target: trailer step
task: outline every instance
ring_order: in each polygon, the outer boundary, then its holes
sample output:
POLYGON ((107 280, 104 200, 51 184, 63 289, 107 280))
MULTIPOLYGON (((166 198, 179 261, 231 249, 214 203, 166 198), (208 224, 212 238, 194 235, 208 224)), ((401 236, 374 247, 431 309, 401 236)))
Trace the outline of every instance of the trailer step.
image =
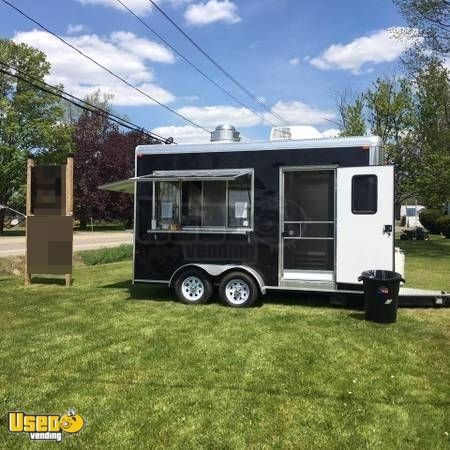
POLYGON ((302 280, 294 279, 282 279, 280 283, 280 288, 291 289, 295 289, 310 290, 317 291, 315 290, 331 291, 336 291, 336 286, 335 282, 331 281, 302 280))

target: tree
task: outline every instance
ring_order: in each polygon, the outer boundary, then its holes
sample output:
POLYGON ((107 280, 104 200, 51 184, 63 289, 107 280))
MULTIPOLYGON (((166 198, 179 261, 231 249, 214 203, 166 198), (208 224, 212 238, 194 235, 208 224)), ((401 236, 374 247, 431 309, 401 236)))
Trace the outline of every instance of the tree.
POLYGON ((417 45, 443 55, 450 51, 450 1, 446 0, 393 0, 411 28, 417 31, 422 39, 417 45))
POLYGON ((412 87, 410 81, 404 78, 398 79, 394 78, 378 78, 368 90, 365 95, 368 111, 368 120, 372 134, 374 134, 380 137, 384 145, 398 143, 412 127, 414 120, 412 87))
POLYGON ((420 193, 422 201, 430 207, 440 208, 443 202, 447 201, 450 196, 450 159, 449 112, 450 108, 449 93, 449 72, 445 65, 450 49, 450 0, 394 0, 409 25, 411 32, 417 34, 421 39, 415 39, 416 44, 403 59, 405 68, 414 87, 415 95, 415 108, 414 112, 417 119, 414 128, 413 137, 418 153, 417 160, 420 167, 417 171, 416 180, 416 187, 420 193))
POLYGON ((411 83, 408 79, 386 78, 378 78, 370 89, 365 94, 367 105, 367 118, 371 133, 380 137, 385 151, 387 163, 395 165, 396 169, 395 188, 395 201, 398 213, 401 203, 416 195, 416 178, 418 167, 417 148, 411 134, 414 127, 414 101, 411 83))
POLYGON ((450 198, 450 80, 449 73, 439 60, 434 59, 419 71, 416 77, 416 94, 417 100, 415 110, 417 120, 414 133, 417 144, 421 148, 420 159, 420 175, 417 180, 417 185, 422 198, 427 206, 431 207, 440 208, 444 202, 450 198))
MULTIPOLYGON (((127 227, 131 225, 133 217, 133 197, 127 194, 112 193, 99 190, 98 186, 110 182, 132 177, 134 169, 134 150, 137 145, 152 143, 150 139, 142 137, 141 133, 133 132, 121 132, 118 126, 104 117, 83 110, 75 125, 74 140, 76 150, 74 157, 74 180, 75 216, 80 222, 80 227, 85 227, 91 218, 105 220, 121 220, 127 227)), ((110 96, 103 96, 98 92, 87 99, 88 102, 110 112, 110 96)))
MULTIPOLYGON (((25 163, 28 154, 33 153, 39 161, 52 162, 61 162, 71 150, 71 128, 62 122, 64 111, 62 103, 59 99, 9 75, 0 72, 0 204, 8 204, 14 201, 14 206, 22 210, 24 205, 23 188, 26 174, 25 163)), ((16 44, 10 40, 0 39, 0 60, 13 67, 28 74, 34 78, 41 80, 50 72, 50 66, 43 53, 24 44, 16 44)), ((3 230, 3 220, 4 210, 0 209, 0 234, 3 230)))
POLYGON ((402 56, 402 61, 405 69, 409 77, 414 80, 418 72, 423 68, 427 66, 437 59, 444 61, 448 56, 450 49, 450 1, 446 0, 394 0, 409 26, 408 28, 399 29, 400 39, 408 39, 413 43, 412 47, 402 56))
POLYGON ((339 116, 339 121, 337 124, 340 130, 340 136, 362 136, 366 134, 366 123, 364 115, 365 99, 363 94, 357 95, 356 97, 348 91, 345 91, 337 96, 337 105, 339 116))

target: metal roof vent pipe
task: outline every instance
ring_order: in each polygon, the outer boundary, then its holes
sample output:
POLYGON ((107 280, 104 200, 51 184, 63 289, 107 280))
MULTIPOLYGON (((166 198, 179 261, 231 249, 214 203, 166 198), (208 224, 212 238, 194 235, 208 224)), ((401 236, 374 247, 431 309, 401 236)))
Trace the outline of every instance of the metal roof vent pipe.
POLYGON ((229 124, 224 124, 216 127, 216 128, 211 134, 211 143, 227 143, 240 142, 241 138, 240 137, 240 132, 236 131, 235 127, 229 124))

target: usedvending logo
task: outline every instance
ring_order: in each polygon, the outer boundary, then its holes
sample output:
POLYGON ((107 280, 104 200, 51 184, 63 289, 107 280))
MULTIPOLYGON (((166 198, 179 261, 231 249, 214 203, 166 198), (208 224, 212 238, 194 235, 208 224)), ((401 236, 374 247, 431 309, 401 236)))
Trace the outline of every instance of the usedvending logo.
POLYGON ((71 434, 79 433, 84 427, 85 423, 84 418, 74 410, 69 410, 61 415, 35 414, 27 414, 23 412, 9 412, 8 417, 8 430, 12 433, 24 433, 29 435, 30 440, 37 441, 54 441, 61 442, 63 437, 64 433, 71 434))

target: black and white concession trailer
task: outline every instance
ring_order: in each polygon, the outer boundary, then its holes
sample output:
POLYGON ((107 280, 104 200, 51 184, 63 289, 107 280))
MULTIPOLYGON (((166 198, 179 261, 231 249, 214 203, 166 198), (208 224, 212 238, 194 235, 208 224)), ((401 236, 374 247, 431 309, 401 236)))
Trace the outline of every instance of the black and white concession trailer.
MULTIPOLYGON (((135 153, 135 174, 133 178, 105 185, 101 189, 132 193, 135 199, 133 283, 159 283, 174 288, 178 297, 187 304, 207 303, 215 286, 223 303, 236 307, 250 306, 269 290, 284 290, 349 294, 362 292, 362 285, 357 280, 361 272, 370 269, 394 270, 403 274, 404 256, 394 246, 394 166, 385 165, 379 137, 352 137, 346 138, 217 143, 194 145, 159 145, 137 146, 135 153)), ((402 287, 403 304, 408 298, 423 304, 445 303, 448 296, 434 291, 406 290, 402 287)))

